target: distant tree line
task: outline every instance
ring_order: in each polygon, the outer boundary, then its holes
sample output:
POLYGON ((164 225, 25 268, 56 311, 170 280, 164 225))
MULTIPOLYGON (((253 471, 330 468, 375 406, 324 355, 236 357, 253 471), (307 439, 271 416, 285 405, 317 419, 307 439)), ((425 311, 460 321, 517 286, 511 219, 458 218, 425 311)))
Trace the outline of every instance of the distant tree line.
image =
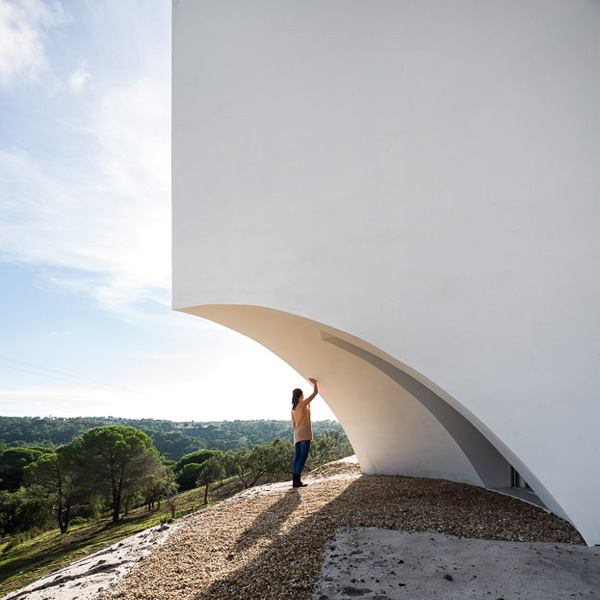
MULTIPOLYGON (((177 493, 199 487, 204 487, 204 503, 208 502, 209 487, 215 482, 235 477, 247 488, 267 480, 277 480, 290 477, 294 448, 290 440, 277 437, 266 443, 240 446, 233 450, 197 448, 175 461, 161 456, 149 435, 140 429, 123 425, 104 425, 87 430, 70 442, 54 448, 40 447, 7 447, 0 451, 0 536, 11 536, 31 530, 40 531, 55 527, 65 534, 74 519, 84 520, 108 513, 116 522, 132 508, 147 504, 149 510, 160 507, 162 500, 167 501, 174 515, 177 493)), ((316 434, 307 465, 310 469, 352 453, 352 448, 340 427, 316 434)))
MULTIPOLYGON (((51 417, 0 417, 0 451, 5 447, 37 447, 53 449, 69 443, 89 430, 101 426, 130 426, 145 432, 152 440, 154 446, 164 458, 176 461, 186 454, 203 449, 234 451, 242 447, 252 448, 256 445, 270 442, 277 438, 293 440, 293 430, 290 421, 274 420, 233 421, 215 422, 197 422, 193 421, 177 422, 165 420, 143 419, 125 419, 106 417, 55 418, 51 417)), ((327 431, 337 430, 343 435, 343 431, 339 423, 332 421, 318 421, 313 423, 313 431, 317 437, 327 431)))

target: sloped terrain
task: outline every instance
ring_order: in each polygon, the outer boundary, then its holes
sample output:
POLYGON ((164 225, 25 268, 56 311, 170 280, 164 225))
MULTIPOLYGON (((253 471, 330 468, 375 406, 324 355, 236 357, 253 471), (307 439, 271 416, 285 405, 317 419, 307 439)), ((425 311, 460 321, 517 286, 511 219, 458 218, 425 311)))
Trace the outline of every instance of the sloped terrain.
POLYGON ((188 517, 163 545, 136 565, 118 584, 103 596, 125 600, 208 599, 310 599, 324 559, 326 546, 331 543, 340 527, 375 527, 416 532, 428 531, 463 537, 496 540, 561 542, 581 545, 581 537, 568 523, 534 506, 512 498, 472 486, 440 480, 383 476, 359 476, 355 466, 335 467, 336 473, 329 478, 314 480, 308 487, 294 490, 287 484, 279 484, 238 496, 188 517))

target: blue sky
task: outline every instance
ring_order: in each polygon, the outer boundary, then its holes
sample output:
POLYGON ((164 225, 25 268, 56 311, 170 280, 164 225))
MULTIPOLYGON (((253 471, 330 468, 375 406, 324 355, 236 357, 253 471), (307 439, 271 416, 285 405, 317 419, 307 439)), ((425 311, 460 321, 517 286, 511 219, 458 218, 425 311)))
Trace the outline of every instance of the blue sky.
MULTIPOLYGON (((170 310, 170 4, 169 0, 0 0, 0 414, 18 416, 114 416, 204 420, 264 418, 289 419, 289 398, 294 387, 307 385, 293 370, 256 343, 217 325, 170 310)), ((313 418, 334 418, 323 402, 314 405, 313 418)))

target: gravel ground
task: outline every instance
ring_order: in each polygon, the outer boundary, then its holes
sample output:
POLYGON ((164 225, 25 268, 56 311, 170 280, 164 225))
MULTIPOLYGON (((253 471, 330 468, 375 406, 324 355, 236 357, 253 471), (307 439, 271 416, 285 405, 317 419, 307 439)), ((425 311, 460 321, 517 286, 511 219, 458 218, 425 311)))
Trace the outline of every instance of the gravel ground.
POLYGON ((583 544, 581 537, 568 523, 536 507, 512 498, 472 486, 440 480, 384 476, 359 476, 352 464, 347 469, 335 467, 336 473, 320 473, 330 479, 316 479, 307 487, 295 490, 281 485, 262 494, 242 495, 192 515, 176 530, 162 546, 138 563, 120 582, 119 586, 103 593, 102 598, 159 600, 176 599, 247 600, 310 599, 323 562, 327 543, 332 541, 339 527, 376 527, 414 532, 432 531, 461 537, 530 542, 540 541, 583 544))

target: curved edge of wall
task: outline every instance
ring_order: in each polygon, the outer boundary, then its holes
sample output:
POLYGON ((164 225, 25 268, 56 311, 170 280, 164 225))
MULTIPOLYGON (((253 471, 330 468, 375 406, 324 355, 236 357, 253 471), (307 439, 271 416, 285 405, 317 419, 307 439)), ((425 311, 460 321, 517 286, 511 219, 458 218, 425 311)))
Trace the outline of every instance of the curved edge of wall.
POLYGON ((586 538, 585 531, 556 500, 553 494, 527 465, 486 425, 460 403, 417 372, 366 342, 350 334, 306 318, 265 307, 242 305, 202 305, 175 310, 211 320, 251 338, 270 350, 305 377, 314 376, 319 379, 321 395, 345 429, 365 473, 433 477, 468 483, 488 488, 510 488, 510 466, 514 467, 527 481, 535 493, 549 510, 573 524, 591 546, 596 541, 586 538))

